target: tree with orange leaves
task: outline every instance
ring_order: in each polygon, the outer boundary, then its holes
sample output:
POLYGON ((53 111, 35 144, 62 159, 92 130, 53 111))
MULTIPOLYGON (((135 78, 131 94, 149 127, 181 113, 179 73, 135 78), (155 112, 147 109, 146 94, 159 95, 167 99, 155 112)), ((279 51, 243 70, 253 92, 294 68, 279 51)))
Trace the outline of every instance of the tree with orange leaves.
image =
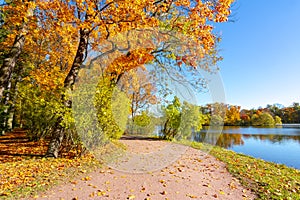
POLYGON ((155 81, 154 77, 150 75, 148 71, 144 68, 136 68, 131 70, 124 74, 124 75, 119 83, 120 90, 121 89, 126 93, 128 97, 131 102, 131 118, 134 122, 134 118, 137 113, 142 111, 143 110, 147 109, 148 106, 152 104, 152 105, 158 102, 158 98, 155 94, 157 90, 155 85, 155 81))
MULTIPOLYGON (((122 58, 125 64, 129 59, 132 64, 125 66, 124 70, 128 70, 134 68, 151 60, 162 63, 160 59, 163 57, 167 59, 173 59, 179 67, 190 66, 191 71, 194 69, 207 58, 212 58, 209 63, 213 63, 217 61, 215 47, 217 39, 212 31, 213 27, 207 22, 226 22, 230 12, 230 7, 233 0, 204 1, 174 0, 139 0, 137 1, 125 0, 116 1, 112 0, 76 0, 48 1, 38 0, 34 1, 22 0, 14 0, 12 5, 5 6, 5 10, 14 14, 8 19, 7 24, 11 25, 22 26, 26 31, 24 36, 25 40, 24 47, 20 51, 28 50, 28 53, 35 57, 33 53, 36 49, 31 48, 38 46, 43 46, 41 40, 46 39, 48 44, 53 42, 53 34, 60 39, 61 46, 64 52, 59 51, 54 48, 43 48, 40 53, 44 59, 47 67, 53 68, 64 59, 65 64, 65 68, 61 71, 63 75, 62 87, 66 90, 72 90, 80 69, 86 58, 89 50, 96 52, 103 52, 101 44, 119 33, 156 27, 162 30, 161 32, 165 35, 173 31, 189 36, 191 39, 190 43, 180 50, 175 46, 176 42, 171 41, 176 37, 160 38, 162 41, 155 40, 152 48, 141 49, 139 53, 129 48, 122 58), (28 8, 34 10, 32 17, 28 17, 28 8), (139 57, 137 64, 130 59, 135 59, 139 57)), ((47 156, 57 157, 60 146, 65 134, 65 128, 62 126, 63 116, 58 118, 53 130, 52 137, 48 151, 47 156)), ((3 44, 9 48, 14 46, 13 39, 23 35, 23 31, 14 29, 3 44)), ((62 101, 66 108, 72 108, 72 102, 62 94, 62 101)), ((115 51, 123 51, 114 42, 110 50, 115 51)), ((200 66, 209 71, 209 66, 207 62, 200 66)), ((1 78, 3 82, 9 82, 9 79, 1 74, 1 78)), ((125 73, 119 70, 119 66, 115 65, 117 69, 112 73, 125 73)), ((9 65, 5 68, 1 68, 12 70, 12 65, 9 65)), ((15 60, 19 56, 15 53, 15 60)), ((46 79, 39 78, 42 82, 46 79)))

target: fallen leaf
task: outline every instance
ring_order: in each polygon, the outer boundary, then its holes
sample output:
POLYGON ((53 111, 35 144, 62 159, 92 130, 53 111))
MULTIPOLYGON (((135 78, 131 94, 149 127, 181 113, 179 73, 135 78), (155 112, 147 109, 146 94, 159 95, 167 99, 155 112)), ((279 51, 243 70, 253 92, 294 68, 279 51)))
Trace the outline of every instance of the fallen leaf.
POLYGON ((163 180, 159 180, 160 183, 165 183, 167 181, 163 180))
POLYGON ((70 181, 71 184, 75 184, 76 186, 77 182, 78 181, 70 181))
POLYGON ((97 195, 98 196, 102 196, 106 195, 106 192, 102 190, 98 190, 97 195))
POLYGON ((211 187, 211 185, 209 184, 203 184, 203 186, 207 187, 211 187))
POLYGON ((90 194, 89 197, 94 197, 95 195, 94 191, 93 193, 90 194))
POLYGON ((80 180, 87 181, 91 180, 91 177, 87 176, 88 177, 84 177, 80 180))
POLYGON ((131 200, 129 199, 135 199, 135 196, 130 194, 131 195, 128 195, 127 199, 131 200))
POLYGON ((186 194, 187 197, 192 198, 197 198, 197 196, 190 194, 186 194))
POLYGON ((145 192, 146 188, 144 187, 142 187, 140 191, 141 192, 145 192))

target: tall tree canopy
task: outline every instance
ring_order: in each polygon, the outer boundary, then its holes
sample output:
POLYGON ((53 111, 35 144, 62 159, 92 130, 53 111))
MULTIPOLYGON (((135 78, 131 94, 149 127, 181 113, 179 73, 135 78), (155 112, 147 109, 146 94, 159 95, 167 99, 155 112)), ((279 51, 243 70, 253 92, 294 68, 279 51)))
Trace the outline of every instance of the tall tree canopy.
MULTIPOLYGON (((30 72, 20 78, 44 90, 57 90, 61 95, 62 104, 67 108, 72 108, 72 103, 69 98, 65 96, 63 91, 72 89, 77 78, 78 72, 89 54, 100 56, 107 52, 119 51, 123 54, 113 61, 106 73, 116 74, 115 82, 124 72, 150 62, 156 62, 159 69, 168 70, 168 67, 179 69, 185 67, 193 74, 198 66, 210 71, 210 66, 219 60, 215 47, 218 38, 213 32, 213 23, 223 22, 227 21, 230 14, 230 6, 234 0, 148 0, 54 0, 50 1, 42 0, 12 0, 9 4, 5 5, 0 9, 6 14, 2 28, 7 29, 8 34, 5 40, 0 43, 8 53, 4 57, 0 71, 0 96, 3 100, 5 93, 9 93, 13 74, 20 72, 14 68, 22 53, 26 53, 27 62, 30 66, 30 72), (120 33, 157 28, 163 37, 150 41, 149 48, 133 49, 134 41, 140 36, 127 34, 127 38, 121 40, 122 46, 112 39, 120 33), (176 46, 180 38, 175 32, 191 38, 184 46, 176 46), (106 46, 102 44, 111 44, 106 46)), ((62 124, 65 112, 58 112, 58 116, 52 131, 52 137, 47 155, 57 157, 60 146, 65 134, 65 128, 62 124)))

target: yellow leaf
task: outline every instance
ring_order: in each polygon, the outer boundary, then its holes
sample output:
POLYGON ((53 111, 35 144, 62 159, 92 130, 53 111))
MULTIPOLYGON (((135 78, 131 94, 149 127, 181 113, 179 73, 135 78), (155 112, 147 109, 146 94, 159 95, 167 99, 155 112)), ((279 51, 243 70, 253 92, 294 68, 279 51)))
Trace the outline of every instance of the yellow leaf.
POLYGON ((106 195, 106 192, 102 190, 98 190, 97 195, 98 196, 102 196, 106 195))
POLYGON ((186 194, 187 197, 193 198, 197 198, 197 196, 190 194, 186 194))
POLYGON ((135 196, 130 194, 131 195, 128 195, 127 199, 131 200, 129 199, 135 199, 135 196))

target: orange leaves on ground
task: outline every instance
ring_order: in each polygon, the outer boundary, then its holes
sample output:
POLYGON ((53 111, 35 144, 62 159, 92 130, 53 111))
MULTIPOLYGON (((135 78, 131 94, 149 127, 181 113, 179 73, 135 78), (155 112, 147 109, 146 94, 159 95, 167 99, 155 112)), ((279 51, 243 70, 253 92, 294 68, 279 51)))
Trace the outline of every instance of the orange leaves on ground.
POLYGON ((91 177, 87 176, 85 177, 84 177, 80 180, 87 181, 91 180, 91 177))
POLYGON ((36 188, 45 187, 52 184, 63 177, 74 176, 74 172, 80 172, 86 163, 95 163, 91 155, 75 159, 61 158, 57 159, 47 158, 43 158, 43 156, 47 150, 47 146, 48 142, 44 141, 34 142, 29 141, 24 131, 18 131, 0 137, 0 162, 1 160, 0 169, 0 196, 9 196, 23 189, 28 188, 33 192, 36 188))
POLYGON ((31 156, 43 156, 47 148, 48 143, 46 141, 42 140, 38 141, 39 142, 30 141, 26 135, 25 131, 18 131, 13 133, 9 133, 5 135, 0 137, 1 138, 0 143, 0 161, 2 164, 8 162, 20 161, 27 157, 27 158, 31 156))
POLYGON ((199 198, 197 196, 190 194, 186 194, 187 197, 192 198, 199 198))

